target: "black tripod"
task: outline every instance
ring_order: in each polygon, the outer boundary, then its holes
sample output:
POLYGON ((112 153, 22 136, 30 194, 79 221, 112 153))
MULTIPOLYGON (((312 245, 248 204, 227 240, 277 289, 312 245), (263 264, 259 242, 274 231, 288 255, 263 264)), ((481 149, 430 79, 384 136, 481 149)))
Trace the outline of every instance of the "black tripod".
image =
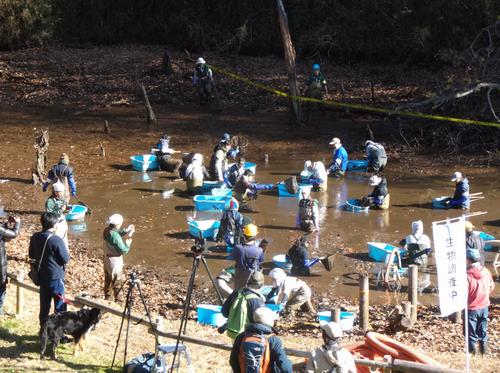
POLYGON ((204 256, 205 250, 205 240, 202 238, 195 240, 195 245, 191 249, 195 254, 192 265, 192 269, 190 277, 185 301, 180 325, 176 342, 176 346, 173 355, 172 363, 170 369, 170 373, 173 373, 174 368, 180 342, 182 335, 186 333, 187 322, 194 284, 195 278, 201 262, 204 266, 207 272, 217 294, 220 304, 223 304, 223 300, 218 288, 215 283, 214 279, 208 266, 208 264, 204 256))
MULTIPOLYGON (((128 345, 129 328, 130 324, 131 313, 133 302, 133 289, 137 288, 143 306, 147 316, 150 324, 153 325, 153 324, 149 310, 147 306, 140 286, 140 282, 135 272, 132 272, 130 275, 128 292, 127 293, 125 306, 122 315, 121 323, 117 339, 112 362, 111 368, 113 368, 122 332, 125 317, 127 318, 127 322, 125 338, 125 343, 123 361, 123 365, 125 365, 126 361, 128 345)), ((155 327, 152 327, 155 338, 155 346, 159 345, 159 340, 157 332, 155 327)), ((156 363, 157 346, 155 349, 155 361, 156 363)))

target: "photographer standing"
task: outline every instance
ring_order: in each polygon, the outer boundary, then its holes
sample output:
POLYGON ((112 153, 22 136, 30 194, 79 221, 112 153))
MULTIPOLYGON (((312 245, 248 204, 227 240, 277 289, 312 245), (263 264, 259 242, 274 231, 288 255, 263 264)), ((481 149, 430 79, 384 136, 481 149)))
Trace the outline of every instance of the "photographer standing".
POLYGON ((125 280, 125 276, 123 272, 123 255, 129 252, 132 240, 132 236, 135 231, 135 227, 130 225, 125 229, 121 229, 123 222, 123 216, 119 214, 114 214, 108 218, 108 225, 104 230, 103 235, 104 243, 103 247, 104 251, 104 258, 103 256, 105 277, 104 287, 105 301, 111 297, 111 289, 116 303, 122 303, 122 298, 120 292, 123 286, 125 280))
POLYGON ((15 238, 19 235, 20 227, 21 223, 19 217, 9 216, 7 223, 0 226, 0 317, 4 315, 3 306, 5 298, 8 279, 7 276, 7 260, 6 247, 5 242, 15 238))

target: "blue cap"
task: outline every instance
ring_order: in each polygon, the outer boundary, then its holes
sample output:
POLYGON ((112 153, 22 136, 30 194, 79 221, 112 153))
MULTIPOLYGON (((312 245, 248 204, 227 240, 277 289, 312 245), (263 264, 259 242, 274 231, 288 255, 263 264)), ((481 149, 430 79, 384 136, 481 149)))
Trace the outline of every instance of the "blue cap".
POLYGON ((480 259, 480 254, 479 250, 475 249, 467 249, 466 252, 466 258, 472 261, 473 262, 478 262, 480 259))
POLYGON ((221 141, 230 141, 230 135, 228 133, 224 133, 223 137, 222 135, 221 141))
POLYGON ((315 70, 320 70, 320 65, 318 64, 313 64, 312 69, 315 70))

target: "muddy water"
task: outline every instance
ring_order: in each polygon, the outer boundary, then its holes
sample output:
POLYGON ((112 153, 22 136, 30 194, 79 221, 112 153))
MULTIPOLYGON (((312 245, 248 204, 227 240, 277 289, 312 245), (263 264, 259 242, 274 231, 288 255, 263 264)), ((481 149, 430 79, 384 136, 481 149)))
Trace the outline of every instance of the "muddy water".
MULTIPOLYGON (((314 289, 330 289, 342 296, 357 296, 357 271, 361 260, 366 260, 366 241, 377 241, 396 244, 410 232, 411 222, 418 219, 424 221, 425 232, 431 236, 431 222, 460 215, 462 211, 450 210, 434 210, 430 208, 431 198, 443 195, 449 195, 454 191, 448 177, 453 170, 443 168, 441 178, 416 175, 387 172, 392 207, 387 211, 371 211, 366 214, 354 214, 342 210, 343 202, 349 198, 359 198, 369 193, 372 189, 367 185, 368 173, 351 173, 341 180, 330 179, 327 192, 314 194, 320 203, 321 231, 313 241, 312 254, 322 255, 335 252, 337 246, 347 247, 354 252, 347 256, 337 255, 334 272, 328 273, 319 265, 314 268, 314 275, 307 280, 314 289)), ((182 195, 185 188, 184 181, 176 182, 164 172, 152 172, 144 174, 128 169, 110 168, 98 179, 82 180, 80 186, 80 198, 93 208, 93 213, 84 224, 73 224, 69 227, 74 234, 89 242, 97 250, 101 250, 102 244, 101 233, 107 217, 117 211, 125 216, 125 225, 132 223, 136 225, 136 232, 131 252, 126 257, 127 263, 152 265, 186 277, 191 267, 191 258, 184 256, 193 242, 187 233, 187 218, 207 218, 207 213, 196 215, 193 209, 192 199, 182 195), (175 193, 169 197, 163 192, 175 187, 175 193)), ((263 192, 253 206, 260 212, 251 215, 260 228, 260 235, 271 241, 266 257, 266 262, 271 262, 272 256, 287 251, 290 245, 290 240, 301 233, 294 228, 298 199, 278 197, 276 192, 263 192)), ((492 169, 489 173, 470 177, 473 192, 482 191, 487 198, 473 203, 471 211, 488 211, 488 214, 471 219, 477 227, 499 237, 500 233, 497 219, 500 214, 499 177, 498 170, 492 169)), ((282 162, 273 161, 268 165, 259 162, 257 169, 257 181, 264 183, 270 183, 285 179, 291 174, 301 170, 305 155, 295 155, 293 159, 282 162)), ((232 263, 222 253, 209 256, 210 267, 215 274, 232 263)), ((393 302, 406 295, 389 294, 374 288, 370 299, 375 302, 393 302)), ((432 294, 423 295, 422 302, 433 303, 438 299, 432 294)), ((432 273, 431 280, 434 286, 436 279, 432 273)))

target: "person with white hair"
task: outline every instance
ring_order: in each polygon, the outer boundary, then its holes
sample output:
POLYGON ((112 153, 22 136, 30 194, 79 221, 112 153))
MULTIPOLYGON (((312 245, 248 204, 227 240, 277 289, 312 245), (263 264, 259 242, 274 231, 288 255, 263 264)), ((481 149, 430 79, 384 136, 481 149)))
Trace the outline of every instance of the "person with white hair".
POLYGON ((104 253, 103 257, 105 278, 104 283, 104 299, 109 300, 113 292, 115 302, 121 303, 123 299, 120 294, 125 278, 123 271, 124 262, 123 261, 123 255, 129 252, 132 241, 132 236, 135 231, 134 225, 130 225, 125 229, 121 229, 124 220, 122 215, 115 213, 109 217, 107 222, 108 226, 104 229, 103 236, 104 243, 103 247, 104 253))
POLYGON ((65 187, 62 182, 58 181, 52 185, 52 194, 47 200, 45 204, 45 211, 55 213, 58 217, 58 221, 55 227, 55 234, 63 239, 67 249, 69 248, 68 243, 68 225, 65 218, 64 214, 68 209, 67 201, 65 197, 65 187))
POLYGON ((299 202, 299 206, 297 215, 296 222, 297 227, 306 232, 310 233, 319 230, 319 202, 311 197, 309 189, 303 188, 301 192, 301 198, 299 202))
POLYGON ((302 172, 300 173, 300 177, 302 182, 308 182, 311 177, 313 173, 313 163, 309 160, 308 160, 304 162, 304 168, 302 172))
POLYGON ((469 182, 467 178, 460 172, 456 171, 452 176, 451 181, 455 183, 455 191, 453 197, 449 198, 445 201, 446 206, 459 209, 467 210, 470 206, 470 191, 469 182))
POLYGON ((383 171, 387 164, 387 157, 385 149, 381 144, 370 140, 367 140, 365 143, 366 152, 368 163, 368 171, 379 172, 383 171))
POLYGON ((292 373, 292 363, 288 358, 284 349, 282 341, 275 333, 273 329, 277 314, 267 307, 260 307, 255 310, 253 314, 254 322, 246 326, 245 330, 236 338, 230 355, 230 365, 234 373, 259 372, 288 373, 292 373))
POLYGON ((367 196, 363 198, 364 205, 368 205, 373 208, 383 209, 387 209, 389 206, 389 195, 387 187, 387 179, 383 176, 374 175, 369 178, 368 184, 374 187, 372 193, 367 196))
POLYGON ((328 178, 328 174, 326 170, 325 166, 322 161, 318 161, 313 163, 313 172, 311 176, 311 180, 313 187, 314 191, 326 191, 328 186, 327 182, 328 178))
POLYGON ((306 366, 306 373, 326 373, 330 372, 345 373, 356 373, 357 371, 353 357, 349 351, 341 346, 340 344, 343 334, 341 326, 337 323, 333 322, 321 322, 320 327, 322 334, 323 345, 320 347, 312 351, 307 359, 306 366))
POLYGON ((203 164, 203 157, 199 152, 193 155, 191 162, 187 168, 185 172, 185 178, 187 190, 190 195, 202 194, 203 181, 208 175, 207 171, 203 164))
POLYGON ((329 144, 329 145, 334 147, 333 159, 332 162, 328 168, 328 173, 336 177, 340 177, 344 175, 347 168, 348 154, 346 150, 342 145, 341 140, 338 138, 334 137, 329 144))
POLYGON ((277 295, 277 304, 281 304, 284 308, 285 312, 289 313, 295 310, 299 309, 304 312, 308 312, 314 316, 316 312, 312 304, 311 299, 312 293, 310 287, 303 281, 295 277, 289 276, 280 268, 275 268, 270 271, 269 275, 272 281, 273 288, 272 292, 277 295))
POLYGON ((212 82, 213 76, 212 71, 206 62, 203 57, 199 57, 196 62, 196 66, 194 72, 192 80, 193 86, 197 87, 199 100, 200 104, 207 103, 211 94, 212 90, 212 82))

